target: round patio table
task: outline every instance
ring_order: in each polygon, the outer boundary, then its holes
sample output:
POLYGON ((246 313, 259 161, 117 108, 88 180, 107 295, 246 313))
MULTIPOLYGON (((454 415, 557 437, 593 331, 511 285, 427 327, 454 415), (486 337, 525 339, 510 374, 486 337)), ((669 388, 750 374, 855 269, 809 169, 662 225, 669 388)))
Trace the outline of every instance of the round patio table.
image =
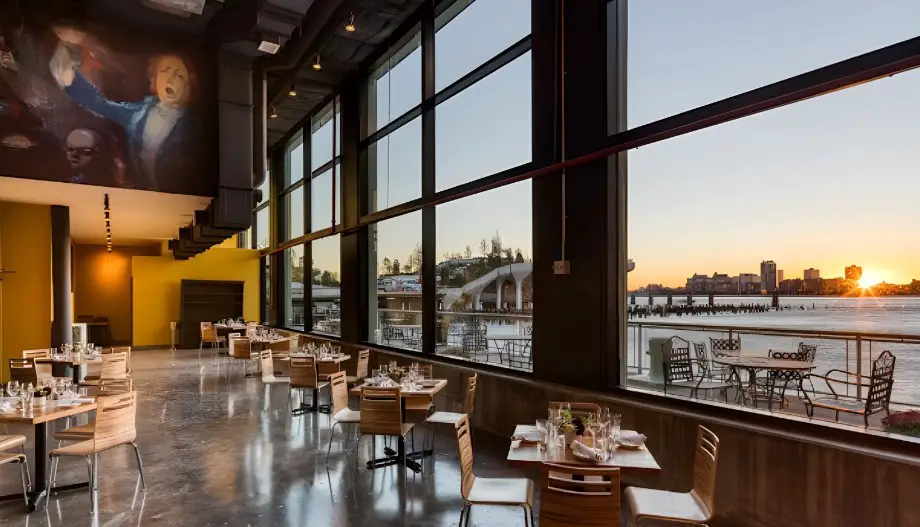
MULTIPOLYGON (((748 374, 748 388, 752 396, 753 403, 756 408, 756 380, 758 371, 807 372, 817 367, 811 362, 794 360, 742 355, 743 356, 719 357, 713 357, 712 362, 730 367, 732 371, 731 376, 737 377, 739 385, 742 381, 738 370, 745 370, 748 374)), ((769 403, 772 410, 772 395, 769 403)))

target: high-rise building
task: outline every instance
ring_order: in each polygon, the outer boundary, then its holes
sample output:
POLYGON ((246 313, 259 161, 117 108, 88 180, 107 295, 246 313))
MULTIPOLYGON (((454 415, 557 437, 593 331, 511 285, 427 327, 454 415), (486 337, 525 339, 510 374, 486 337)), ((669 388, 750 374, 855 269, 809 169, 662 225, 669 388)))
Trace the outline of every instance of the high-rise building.
POLYGON ((760 265, 761 286, 761 290, 770 293, 776 292, 777 288, 778 280, 776 263, 771 260, 766 261, 762 261, 760 265))
POLYGON ((814 268, 804 269, 804 280, 815 280, 820 278, 820 271, 814 268))
POLYGON ((852 265, 845 268, 845 279, 857 281, 861 279, 862 275, 862 267, 856 265, 852 265))
MULTIPOLYGON (((776 274, 777 278, 777 284, 778 284, 784 280, 785 278, 784 274, 784 270, 777 270, 776 274)), ((777 286, 778 289, 778 285, 777 286)))

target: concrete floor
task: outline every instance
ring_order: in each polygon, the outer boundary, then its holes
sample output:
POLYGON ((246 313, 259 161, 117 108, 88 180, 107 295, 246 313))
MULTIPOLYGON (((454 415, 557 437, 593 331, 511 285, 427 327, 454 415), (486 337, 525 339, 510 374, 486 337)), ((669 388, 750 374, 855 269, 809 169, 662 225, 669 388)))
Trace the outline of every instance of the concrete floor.
MULTIPOLYGON (((0 526, 86 525, 129 526, 142 524, 188 526, 444 526, 457 525, 461 508, 460 477, 455 440, 448 429, 439 434, 436 455, 425 460, 423 473, 417 475, 395 466, 368 471, 364 466, 373 449, 369 438, 360 443, 358 469, 352 455, 344 453, 344 434, 338 432, 327 467, 325 452, 329 441, 328 416, 320 414, 291 417, 288 385, 263 385, 257 378, 244 378, 238 364, 228 373, 225 357, 219 372, 212 360, 197 361, 197 351, 135 351, 132 363, 138 396, 137 441, 143 456, 148 491, 140 493, 132 448, 124 446, 100 455, 100 515, 96 519, 90 515, 87 491, 70 491, 53 496, 47 509, 27 515, 21 501, 0 502, 0 526)), ((504 467, 509 440, 482 433, 474 434, 477 476, 538 477, 504 467)), ((497 507, 475 507, 470 524, 481 526, 524 525, 520 509, 497 507)), ((83 460, 65 458, 61 463, 58 485, 86 481, 86 468, 83 460)), ((19 475, 16 466, 0 466, 0 495, 20 492, 19 475)), ((28 435, 30 457, 32 429, 8 425, 7 432, 28 435)))

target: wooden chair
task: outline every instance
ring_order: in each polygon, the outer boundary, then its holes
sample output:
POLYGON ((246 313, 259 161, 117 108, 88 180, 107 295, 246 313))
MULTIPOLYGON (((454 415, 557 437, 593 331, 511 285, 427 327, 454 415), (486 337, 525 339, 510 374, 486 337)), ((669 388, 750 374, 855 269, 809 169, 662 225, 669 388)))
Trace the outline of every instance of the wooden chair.
POLYGON ((840 412, 856 414, 864 417, 865 428, 869 426, 868 419, 870 415, 883 411, 888 415, 896 357, 888 351, 883 351, 873 363, 870 377, 838 369, 829 370, 825 375, 809 374, 803 375, 799 383, 800 390, 805 396, 804 402, 808 416, 813 417, 815 408, 823 408, 835 411, 835 421, 839 419, 840 412), (804 380, 821 379, 831 392, 832 396, 818 396, 813 387, 810 391, 804 387, 804 380), (861 400, 857 397, 839 393, 834 389, 835 384, 839 390, 841 386, 848 388, 853 385, 857 390, 866 389, 865 399, 861 400))
MULTIPOLYGON (((404 408, 406 413, 411 421, 424 421, 434 409, 432 397, 428 396, 405 397, 404 408)), ((418 368, 419 374, 425 379, 431 379, 433 376, 433 365, 429 363, 419 363, 418 368)))
POLYGON ((33 358, 9 358, 10 378, 11 381, 17 381, 24 385, 31 383, 36 387, 38 384, 38 377, 33 358))
POLYGON ((398 451, 403 457, 404 465, 406 460, 405 436, 413 432, 414 424, 403 422, 401 396, 399 387, 386 388, 378 387, 363 387, 361 391, 360 408, 360 421, 359 428, 361 435, 384 436, 396 436, 399 442, 398 451))
MULTIPOLYGON (((39 381, 53 378, 53 367, 51 363, 43 362, 33 362, 35 369, 36 375, 39 381)), ((21 353, 23 358, 34 359, 46 359, 51 358, 51 349, 35 349, 33 350, 25 350, 21 353)))
POLYGON ((292 415, 299 415, 308 412, 319 411, 325 413, 329 413, 330 409, 329 405, 318 405, 319 390, 329 386, 329 381, 319 381, 317 367, 316 358, 312 356, 307 356, 303 357, 290 357, 290 370, 291 374, 290 381, 291 389, 312 390, 312 403, 309 407, 301 402, 300 408, 292 409, 292 415))
POLYGON ((22 435, 0 435, 0 465, 12 463, 17 463, 20 467, 20 473, 24 499, 26 506, 28 506, 29 493, 31 490, 31 476, 29 470, 25 449, 26 437, 22 435), (22 451, 18 453, 11 453, 7 451, 17 447, 22 451))
POLYGON ((368 377, 369 357, 370 351, 366 349, 358 351, 358 357, 356 371, 356 376, 346 376, 347 383, 351 385, 364 383, 364 379, 368 377))
MULTIPOLYGON (((436 411, 427 417, 426 422, 426 432, 429 424, 449 424, 455 427, 458 422, 464 417, 471 417, 474 410, 478 374, 474 374, 467 379, 467 388, 460 412, 436 411)), ((426 433, 426 448, 433 447, 436 441, 436 436, 437 428, 433 426, 430 441, 426 433)))
POLYGON ((111 353, 125 353, 126 357, 126 369, 129 377, 131 376, 132 370, 131 364, 132 358, 132 346, 117 346, 111 348, 111 353))
POLYGON ((102 355, 102 366, 98 380, 88 380, 84 379, 83 386, 94 386, 98 387, 100 391, 131 391, 133 382, 127 371, 127 353, 123 352, 117 353, 113 353, 115 352, 102 355))
POLYGON ((263 384, 267 384, 290 383, 290 377, 281 377, 275 376, 273 355, 271 350, 262 350, 259 355, 259 359, 261 371, 261 379, 263 384))
POLYGON ((624 492, 633 519, 637 527, 643 522, 664 521, 696 525, 705 525, 712 521, 715 513, 714 499, 719 451, 719 439, 713 432, 702 426, 698 426, 693 473, 693 488, 687 493, 680 493, 636 487, 628 487, 624 492))
POLYGON ((602 468, 544 463, 542 473, 540 509, 540 527, 601 526, 618 525, 620 517, 620 472, 618 468, 602 468))
POLYGON ((209 344, 209 348, 214 349, 219 349, 222 344, 226 342, 226 337, 219 336, 216 329, 212 322, 200 322, 200 332, 199 361, 201 357, 201 353, 205 343, 209 344))
POLYGON ((329 444, 327 448, 327 461, 331 450, 331 446, 335 430, 335 426, 341 423, 351 425, 353 429, 355 425, 359 425, 361 420, 361 412, 350 409, 348 405, 348 387, 345 372, 341 371, 331 375, 329 381, 331 388, 332 407, 329 444))
POLYGON ((238 361, 242 360, 243 362, 244 375, 249 376, 247 369, 248 364, 253 361, 253 355, 251 341, 248 337, 239 336, 228 340, 230 357, 238 361))
MULTIPOLYGON (((468 417, 464 415, 455 426, 456 431, 461 469, 461 494, 464 502, 459 526, 469 525, 470 508, 474 505, 498 505, 522 507, 524 511, 525 526, 533 524, 533 513, 532 508, 534 493, 534 486, 531 480, 524 478, 479 478, 473 473, 474 459, 468 417)), ((608 519, 608 523, 617 520, 608 519)))
POLYGON ((55 449, 48 455, 51 460, 51 470, 47 488, 53 489, 57 473, 58 464, 61 457, 68 456, 85 458, 90 469, 90 486, 91 512, 98 511, 98 488, 99 472, 98 453, 120 446, 129 445, 134 447, 141 486, 146 492, 141 456, 136 441, 136 429, 135 425, 137 405, 137 393, 133 391, 115 395, 102 395, 97 397, 96 421, 92 439, 55 449))

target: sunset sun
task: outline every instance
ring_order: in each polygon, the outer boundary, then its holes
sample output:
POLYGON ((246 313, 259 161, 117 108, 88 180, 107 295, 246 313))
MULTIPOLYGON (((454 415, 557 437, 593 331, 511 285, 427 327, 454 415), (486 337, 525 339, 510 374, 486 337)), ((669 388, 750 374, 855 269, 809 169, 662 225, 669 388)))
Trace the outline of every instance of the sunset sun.
POLYGON ((858 284, 860 288, 864 289, 868 289, 882 282, 882 278, 876 273, 869 271, 865 271, 862 277, 858 280, 858 284))

